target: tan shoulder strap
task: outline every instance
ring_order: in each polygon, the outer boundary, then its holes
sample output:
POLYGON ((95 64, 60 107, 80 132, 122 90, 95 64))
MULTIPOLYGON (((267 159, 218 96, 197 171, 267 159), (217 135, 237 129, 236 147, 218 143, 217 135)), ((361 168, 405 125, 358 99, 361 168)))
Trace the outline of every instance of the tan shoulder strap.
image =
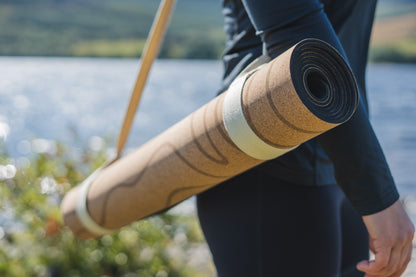
POLYGON ((117 157, 119 157, 126 143, 137 108, 141 98, 142 92, 144 87, 152 64, 157 56, 165 34, 176 0, 162 0, 154 20, 142 54, 141 65, 138 75, 130 100, 120 132, 117 143, 117 157))

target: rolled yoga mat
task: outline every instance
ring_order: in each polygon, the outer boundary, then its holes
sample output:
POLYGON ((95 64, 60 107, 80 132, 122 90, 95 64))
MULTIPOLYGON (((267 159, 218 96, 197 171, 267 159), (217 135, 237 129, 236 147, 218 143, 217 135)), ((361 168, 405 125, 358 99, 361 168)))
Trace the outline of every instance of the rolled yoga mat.
POLYGON ((355 80, 349 67, 340 54, 328 44, 315 39, 308 39, 300 42, 278 57, 257 69, 238 76, 228 90, 130 154, 97 171, 79 186, 75 187, 67 194, 62 203, 62 209, 65 222, 78 237, 89 238, 96 237, 116 230, 123 226, 161 211, 189 197, 214 186, 267 160, 280 156, 306 141, 348 120, 352 115, 358 103, 358 92, 355 80))

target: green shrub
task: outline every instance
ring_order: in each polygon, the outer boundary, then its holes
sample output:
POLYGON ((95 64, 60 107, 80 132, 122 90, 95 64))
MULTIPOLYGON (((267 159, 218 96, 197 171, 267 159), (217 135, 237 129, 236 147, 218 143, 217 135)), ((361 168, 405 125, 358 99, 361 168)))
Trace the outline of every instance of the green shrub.
POLYGON ((96 240, 78 240, 63 224, 59 208, 60 200, 73 184, 77 184, 85 178, 87 174, 105 161, 105 150, 95 152, 91 150, 74 151, 61 144, 54 144, 53 150, 35 154, 29 158, 10 159, 5 152, 4 147, 0 151, 0 163, 4 174, 0 174, 0 276, 124 276, 128 277, 141 276, 213 276, 213 268, 195 215, 178 214, 167 212, 132 224, 111 235, 106 235, 96 240), (202 252, 202 259, 196 259, 202 252))

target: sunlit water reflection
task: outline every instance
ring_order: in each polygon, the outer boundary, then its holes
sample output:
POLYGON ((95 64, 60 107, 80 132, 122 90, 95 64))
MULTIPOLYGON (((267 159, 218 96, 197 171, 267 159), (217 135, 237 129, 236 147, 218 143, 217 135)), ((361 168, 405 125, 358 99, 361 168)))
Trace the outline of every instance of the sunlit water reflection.
MULTIPOLYGON (((29 163, 27 157, 34 153, 54 153, 56 149, 55 139, 77 147, 86 146, 96 152, 104 146, 103 137, 109 137, 114 141, 118 133, 139 66, 138 60, 128 59, 33 58, 3 57, 0 61, 0 141, 5 141, 14 162, 0 167, 0 179, 10 177, 13 172, 11 165, 16 169, 22 164, 29 163)), ((416 191, 413 172, 416 167, 416 80, 416 65, 377 64, 369 66, 368 77, 368 84, 371 118, 402 195, 416 199, 416 191)), ((131 148, 137 147, 164 130, 214 97, 219 86, 222 69, 219 61, 191 61, 163 60, 157 62, 151 72, 127 146, 131 148)))

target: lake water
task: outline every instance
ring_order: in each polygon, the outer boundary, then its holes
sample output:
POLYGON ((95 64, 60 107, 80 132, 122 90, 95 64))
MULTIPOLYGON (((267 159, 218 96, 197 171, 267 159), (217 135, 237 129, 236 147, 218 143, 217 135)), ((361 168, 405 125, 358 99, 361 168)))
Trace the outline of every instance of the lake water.
MULTIPOLYGON (((96 141, 98 137, 110 137, 115 140, 119 130, 133 85, 138 71, 139 61, 134 59, 43 58, 0 57, 0 140, 5 140, 8 150, 15 160, 27 156, 45 146, 49 140, 59 140, 78 147, 96 141)), ((400 191, 402 195, 416 198, 416 185, 413 174, 416 168, 416 65, 380 64, 371 64, 368 70, 368 89, 370 104, 370 114, 375 130, 384 149, 400 191)), ((217 61, 161 60, 154 65, 130 136, 128 147, 133 148, 142 144, 214 97, 219 86, 222 70, 221 64, 217 61)))

